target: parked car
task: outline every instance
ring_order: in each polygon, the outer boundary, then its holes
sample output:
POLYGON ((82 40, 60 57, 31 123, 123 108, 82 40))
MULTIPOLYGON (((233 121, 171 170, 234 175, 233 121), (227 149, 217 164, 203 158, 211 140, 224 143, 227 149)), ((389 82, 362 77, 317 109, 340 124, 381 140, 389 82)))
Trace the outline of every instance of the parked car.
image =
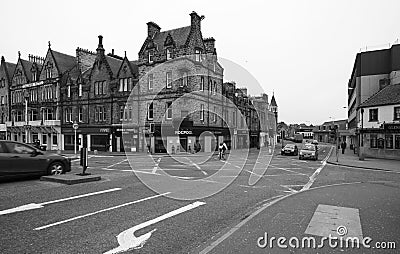
POLYGON ((316 146, 312 144, 306 142, 299 152, 299 159, 307 159, 307 158, 311 159, 318 160, 318 150, 316 146))
POLYGON ((298 153, 298 147, 296 145, 292 144, 287 144, 283 149, 282 147, 281 154, 282 155, 296 155, 297 157, 298 153))
POLYGON ((0 179, 5 178, 10 178, 26 176, 56 175, 71 171, 71 162, 69 158, 55 154, 47 154, 31 145, 25 144, 20 142, 4 140, 0 140, 0 179))

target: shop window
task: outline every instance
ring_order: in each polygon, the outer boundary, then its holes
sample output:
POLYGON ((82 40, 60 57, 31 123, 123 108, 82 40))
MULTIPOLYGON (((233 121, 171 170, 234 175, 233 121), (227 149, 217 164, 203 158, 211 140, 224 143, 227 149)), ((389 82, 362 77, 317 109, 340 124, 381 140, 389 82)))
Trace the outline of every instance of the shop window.
POLYGON ((395 135, 395 149, 400 149, 400 135, 395 135))
POLYGON ((378 121, 378 109, 369 109, 369 121, 378 121))
POLYGON ((52 143, 53 145, 57 145, 58 143, 57 134, 53 134, 53 138, 52 143))
POLYGON ((129 120, 132 120, 132 114, 133 110, 132 112, 132 107, 129 107, 129 120))
POLYGON ((393 149, 393 135, 389 134, 391 135, 385 135, 385 143, 386 149, 393 149))
POLYGON ((380 149, 384 149, 384 146, 385 142, 384 138, 381 137, 377 139, 377 147, 380 149))

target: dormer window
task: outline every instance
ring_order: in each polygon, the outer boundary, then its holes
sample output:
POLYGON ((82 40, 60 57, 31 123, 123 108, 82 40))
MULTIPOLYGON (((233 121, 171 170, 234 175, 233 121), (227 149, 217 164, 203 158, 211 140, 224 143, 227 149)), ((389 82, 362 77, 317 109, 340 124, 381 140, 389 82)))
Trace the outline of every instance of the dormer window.
POLYGON ((195 61, 200 62, 201 60, 201 50, 200 49, 196 49, 195 52, 195 61))
POLYGON ((32 81, 37 81, 37 73, 35 69, 33 72, 32 70, 32 81))
POLYGON ((154 54, 153 50, 149 50, 148 53, 148 61, 149 63, 153 63, 154 58, 154 54))
POLYGON ((171 48, 167 48, 166 51, 166 59, 168 60, 172 59, 172 49, 171 48))

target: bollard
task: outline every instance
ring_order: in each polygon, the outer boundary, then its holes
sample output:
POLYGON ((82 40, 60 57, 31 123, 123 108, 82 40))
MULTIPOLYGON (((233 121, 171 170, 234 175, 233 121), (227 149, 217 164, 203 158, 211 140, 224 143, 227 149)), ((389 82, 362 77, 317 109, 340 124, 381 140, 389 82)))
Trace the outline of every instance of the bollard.
POLYGON ((82 148, 80 152, 80 165, 82 166, 83 172, 81 174, 77 174, 82 176, 89 175, 90 175, 90 173, 86 173, 86 172, 88 165, 88 149, 86 148, 82 148))

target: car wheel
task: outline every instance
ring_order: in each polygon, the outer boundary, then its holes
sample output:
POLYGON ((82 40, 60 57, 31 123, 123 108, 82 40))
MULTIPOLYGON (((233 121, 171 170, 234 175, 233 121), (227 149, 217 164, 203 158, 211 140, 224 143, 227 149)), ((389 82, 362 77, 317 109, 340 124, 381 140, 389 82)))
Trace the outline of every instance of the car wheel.
POLYGON ((50 164, 49 169, 49 171, 48 169, 50 175, 59 175, 64 173, 64 167, 63 163, 59 162, 54 162, 50 164))
POLYGON ((299 160, 302 160, 302 158, 303 157, 299 156, 299 160))

